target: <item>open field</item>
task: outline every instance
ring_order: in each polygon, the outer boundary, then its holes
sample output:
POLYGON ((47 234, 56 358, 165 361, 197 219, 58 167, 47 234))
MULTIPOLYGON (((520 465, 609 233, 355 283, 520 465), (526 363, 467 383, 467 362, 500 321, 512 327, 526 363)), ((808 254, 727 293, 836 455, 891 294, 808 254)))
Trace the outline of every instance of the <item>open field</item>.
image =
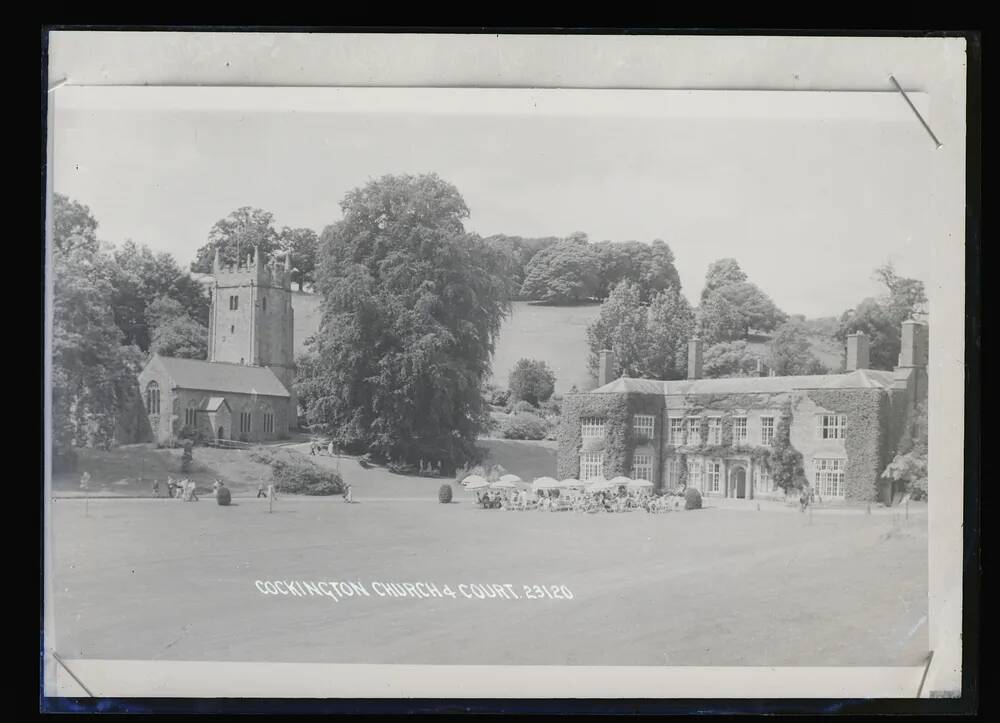
POLYGON ((219 507, 210 498, 194 504, 162 500, 91 499, 87 513, 81 500, 53 501, 55 649, 66 658, 146 659, 365 663, 635 665, 918 665, 927 651, 927 511, 912 512, 905 526, 900 515, 823 511, 810 516, 779 510, 760 512, 713 507, 691 512, 592 514, 479 510, 461 489, 454 503, 391 501, 346 505, 339 499, 280 498, 269 515, 266 500, 240 499, 231 507, 219 507), (339 598, 261 594, 257 581, 359 581, 370 595, 339 598), (378 597, 372 582, 448 584, 457 597, 378 597), (519 598, 465 599, 458 584, 509 584, 519 598), (566 586, 573 599, 527 599, 524 585, 566 586))

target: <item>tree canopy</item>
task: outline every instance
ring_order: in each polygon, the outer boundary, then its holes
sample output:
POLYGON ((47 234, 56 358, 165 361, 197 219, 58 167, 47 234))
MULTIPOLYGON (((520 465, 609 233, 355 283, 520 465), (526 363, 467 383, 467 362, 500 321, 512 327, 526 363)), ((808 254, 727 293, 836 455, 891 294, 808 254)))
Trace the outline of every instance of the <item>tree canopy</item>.
POLYGON ((552 303, 566 303, 582 301, 594 297, 599 285, 600 257, 585 236, 577 235, 542 249, 534 255, 526 267, 524 280, 520 293, 525 298, 552 303))
POLYGON ((752 376, 756 375, 758 362, 761 362, 761 354, 753 349, 745 340, 719 342, 706 348, 703 357, 703 375, 707 378, 722 378, 752 376))
POLYGON ((514 400, 523 400, 534 406, 549 399, 554 392, 556 376, 544 361, 525 358, 521 358, 510 373, 508 386, 514 400))
POLYGON ((822 374, 828 371, 812 352, 808 329, 803 321, 796 319, 787 321, 775 331, 769 343, 766 361, 769 368, 778 376, 822 374))
POLYGON ((479 237, 465 232, 463 222, 469 212, 457 188, 433 174, 417 176, 384 176, 348 193, 341 204, 344 219, 323 230, 316 281, 323 296, 321 327, 311 346, 310 377, 298 376, 310 421, 350 448, 361 448, 393 459, 442 461, 447 467, 476 457, 475 439, 488 425, 488 409, 480 392, 490 371, 491 354, 513 292, 502 254, 479 237))
POLYGON ((63 194, 55 193, 53 199, 53 242, 54 250, 68 252, 73 246, 83 246, 94 253, 98 250, 99 244, 96 233, 98 227, 98 223, 91 213, 89 207, 69 198, 63 194))
POLYGON ((721 259, 711 264, 706 276, 706 283, 698 313, 698 320, 701 338, 708 344, 713 344, 747 339, 751 331, 767 332, 772 330, 785 321, 786 316, 762 290, 749 281, 734 259, 721 259))
POLYGON ((255 249, 259 249, 261 261, 268 261, 281 247, 281 240, 275 227, 272 213, 252 207, 242 207, 233 211, 225 218, 215 223, 209 233, 207 243, 198 249, 195 260, 191 265, 192 272, 211 273, 215 252, 219 251, 221 262, 225 265, 237 265, 237 250, 243 265, 247 256, 254 255, 255 249))
POLYGON ((282 252, 291 254, 293 268, 292 275, 292 282, 298 285, 300 293, 305 284, 313 284, 315 280, 316 259, 318 248, 319 238, 314 230, 307 228, 295 228, 283 227, 279 235, 279 242, 282 252))

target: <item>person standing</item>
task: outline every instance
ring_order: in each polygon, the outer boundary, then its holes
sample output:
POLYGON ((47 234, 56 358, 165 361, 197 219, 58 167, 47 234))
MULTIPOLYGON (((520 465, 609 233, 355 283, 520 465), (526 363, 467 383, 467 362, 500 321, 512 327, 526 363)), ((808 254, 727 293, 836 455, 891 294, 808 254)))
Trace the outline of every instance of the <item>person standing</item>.
POLYGON ((257 493, 257 498, 266 497, 267 495, 263 482, 259 482, 257 493))
POLYGON ((332 457, 334 456, 334 446, 332 440, 331 440, 328 445, 328 455, 332 457))
POLYGON ((310 455, 315 457, 316 453, 316 441, 311 439, 310 444, 310 455))
POLYGON ((152 484, 153 498, 160 498, 160 491, 158 479, 154 479, 152 484))

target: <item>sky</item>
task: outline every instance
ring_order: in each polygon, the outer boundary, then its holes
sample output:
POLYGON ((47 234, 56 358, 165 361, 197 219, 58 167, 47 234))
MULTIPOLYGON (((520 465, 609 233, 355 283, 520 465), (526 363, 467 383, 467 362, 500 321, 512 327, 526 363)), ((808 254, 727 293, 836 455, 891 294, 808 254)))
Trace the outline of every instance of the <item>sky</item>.
POLYGON ((89 206, 99 223, 98 237, 116 244, 129 239, 172 254, 185 266, 205 242, 213 224, 241 205, 272 211, 277 226, 323 228, 341 218, 340 201, 348 191, 382 175, 435 172, 458 188, 471 212, 466 228, 482 235, 563 236, 582 230, 593 240, 666 240, 674 253, 684 293, 696 304, 710 262, 729 256, 785 311, 814 317, 836 315, 879 290, 871 272, 889 260, 901 274, 928 280, 930 258, 927 136, 918 122, 849 116, 828 118, 783 113, 654 117, 580 112, 560 115, 524 112, 304 112, 201 109, 189 107, 104 107, 70 105, 56 110, 54 126, 53 189, 89 206))

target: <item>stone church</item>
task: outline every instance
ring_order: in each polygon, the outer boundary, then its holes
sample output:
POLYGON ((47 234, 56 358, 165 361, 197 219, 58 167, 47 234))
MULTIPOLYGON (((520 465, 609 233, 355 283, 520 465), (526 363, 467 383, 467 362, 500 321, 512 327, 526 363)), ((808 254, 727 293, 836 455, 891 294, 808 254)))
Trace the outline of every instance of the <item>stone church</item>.
POLYGON ((207 361, 152 355, 139 375, 139 383, 154 440, 161 444, 196 431, 207 438, 252 442, 282 438, 297 426, 297 405, 292 386, 294 374, 293 341, 293 311, 291 299, 291 258, 286 255, 283 265, 273 261, 263 265, 257 250, 243 265, 222 266, 217 251, 213 265, 213 280, 209 288, 211 300, 207 361))
POLYGON ((845 373, 802 376, 772 376, 763 371, 756 377, 702 379, 702 341, 689 341, 688 380, 614 379, 616 364, 612 351, 600 352, 599 387, 590 392, 565 396, 559 438, 558 475, 583 479, 623 475, 650 480, 659 490, 690 486, 709 496, 751 499, 784 495, 773 483, 769 461, 774 445, 781 439, 800 453, 807 483, 821 499, 892 502, 899 490, 880 476, 908 431, 916 406, 927 397, 928 336, 926 323, 906 320, 901 329, 902 349, 895 371, 869 369, 869 341, 862 333, 847 336, 845 373))

